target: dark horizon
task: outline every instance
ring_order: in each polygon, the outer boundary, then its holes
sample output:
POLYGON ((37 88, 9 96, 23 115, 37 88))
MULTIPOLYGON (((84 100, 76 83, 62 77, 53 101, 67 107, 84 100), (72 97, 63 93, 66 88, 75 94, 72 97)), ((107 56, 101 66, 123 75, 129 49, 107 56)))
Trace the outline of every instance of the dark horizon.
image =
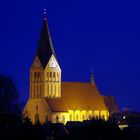
POLYGON ((43 18, 43 9, 47 8, 47 19, 52 40, 57 57, 62 70, 62 81, 71 81, 90 82, 90 76, 92 68, 93 68, 96 83, 99 90, 103 95, 113 95, 120 109, 129 108, 140 111, 140 104, 139 100, 140 96, 140 90, 139 86, 140 82, 140 54, 139 56, 140 48, 140 14, 139 3, 130 3, 127 1, 117 3, 105 1, 96 2, 88 0, 86 1, 75 1, 73 0, 69 3, 63 0, 59 1, 51 0, 53 1, 48 1, 42 0, 42 2, 37 2, 32 0, 23 2, 16 1, 12 2, 8 0, 1 3, 0 10, 1 23, 0 21, 0 74, 5 74, 10 76, 14 81, 21 95, 21 101, 27 102, 29 95, 29 70, 35 54, 37 47, 42 24, 43 18))

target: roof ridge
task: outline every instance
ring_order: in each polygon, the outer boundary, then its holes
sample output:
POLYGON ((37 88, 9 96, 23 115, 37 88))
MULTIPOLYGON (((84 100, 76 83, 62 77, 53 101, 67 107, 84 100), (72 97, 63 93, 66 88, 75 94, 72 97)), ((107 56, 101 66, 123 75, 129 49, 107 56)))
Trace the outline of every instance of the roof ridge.
POLYGON ((62 81, 62 83, 75 83, 88 84, 93 84, 90 82, 82 82, 70 81, 62 81))

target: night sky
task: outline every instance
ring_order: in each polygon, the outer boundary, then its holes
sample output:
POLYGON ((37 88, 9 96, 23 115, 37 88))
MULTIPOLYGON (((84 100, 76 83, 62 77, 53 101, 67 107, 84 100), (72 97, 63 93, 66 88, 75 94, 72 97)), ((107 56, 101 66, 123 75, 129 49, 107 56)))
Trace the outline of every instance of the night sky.
POLYGON ((26 0, 10 1, 12 0, 6 0, 0 3, 0 73, 5 74, 13 78, 14 81, 17 86, 18 90, 21 95, 21 100, 25 102, 28 100, 29 94, 29 69, 36 51, 43 19, 43 9, 47 8, 47 18, 52 39, 54 47, 62 72, 62 77, 63 81, 72 81, 89 82, 90 80, 91 69, 93 68, 96 83, 101 93, 105 95, 111 95, 115 96, 118 105, 120 109, 127 108, 140 111, 140 9, 139 7, 140 3, 131 3, 128 1, 109 1, 77 0, 26 0))

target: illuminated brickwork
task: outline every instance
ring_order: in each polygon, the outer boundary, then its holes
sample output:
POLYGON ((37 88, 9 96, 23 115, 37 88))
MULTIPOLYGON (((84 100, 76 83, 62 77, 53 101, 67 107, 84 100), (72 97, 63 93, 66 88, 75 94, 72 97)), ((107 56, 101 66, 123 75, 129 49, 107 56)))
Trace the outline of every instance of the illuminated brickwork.
POLYGON ((45 69, 44 76, 44 97, 48 97, 53 98, 61 97, 61 70, 56 59, 55 59, 54 55, 52 55, 45 69))
POLYGON ((110 113, 109 111, 110 109, 112 114, 113 110, 112 104, 116 105, 112 99, 113 103, 109 100, 114 98, 105 98, 105 96, 101 96, 98 90, 94 81, 93 71, 91 77, 91 82, 87 83, 75 82, 61 82, 61 69, 56 58, 51 39, 46 20, 45 17, 43 21, 43 26, 41 32, 39 41, 39 45, 33 62, 30 69, 30 97, 25 107, 23 112, 23 116, 30 118, 33 123, 34 124, 39 121, 43 124, 47 121, 51 121, 54 123, 60 122, 66 124, 67 121, 79 121, 88 120, 92 118, 101 118, 107 120, 110 113))

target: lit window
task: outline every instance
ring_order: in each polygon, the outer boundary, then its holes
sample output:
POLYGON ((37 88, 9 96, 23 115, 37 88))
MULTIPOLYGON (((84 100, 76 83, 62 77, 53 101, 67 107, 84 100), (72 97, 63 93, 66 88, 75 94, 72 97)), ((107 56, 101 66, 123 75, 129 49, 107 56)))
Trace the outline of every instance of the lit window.
POLYGON ((123 116, 123 119, 127 118, 125 117, 127 116, 123 116))

